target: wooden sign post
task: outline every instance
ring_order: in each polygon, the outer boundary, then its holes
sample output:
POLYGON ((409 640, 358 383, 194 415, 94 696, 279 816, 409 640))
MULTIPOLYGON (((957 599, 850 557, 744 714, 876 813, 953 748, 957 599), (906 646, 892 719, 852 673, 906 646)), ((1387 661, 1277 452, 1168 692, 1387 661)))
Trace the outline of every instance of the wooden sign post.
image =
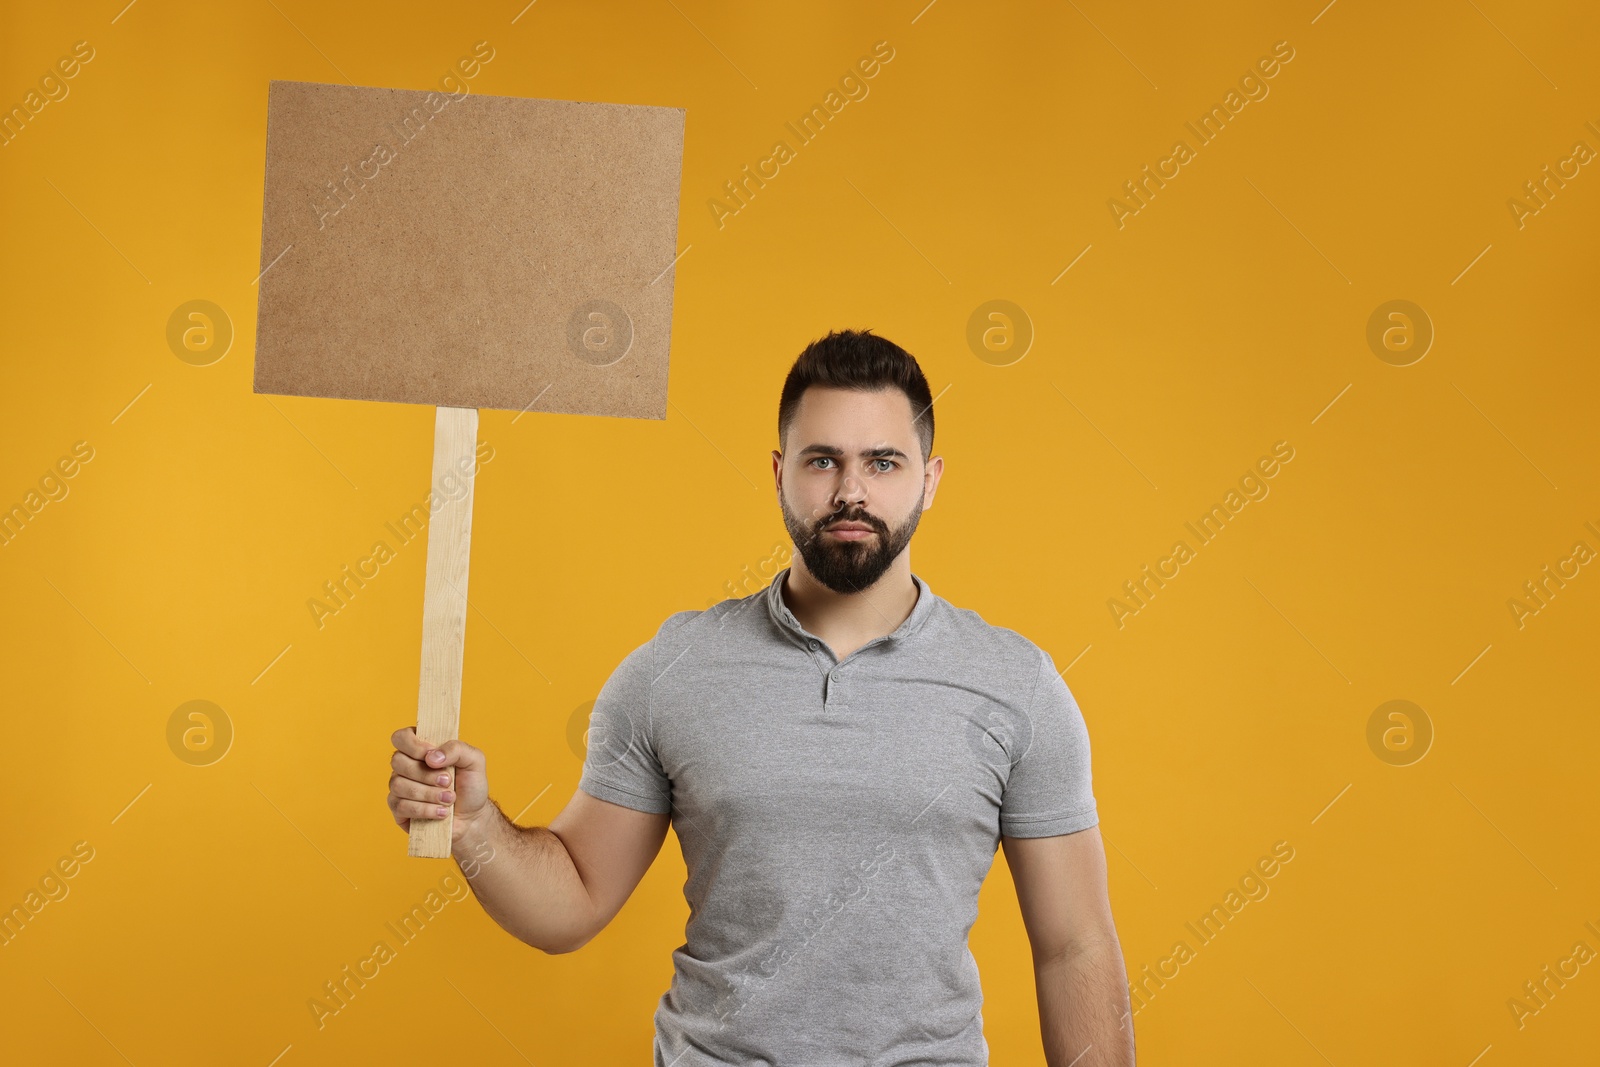
MULTIPOLYGON (((432 482, 436 492, 451 474, 466 491, 447 495, 429 519, 417 732, 434 745, 458 737, 479 408, 665 419, 684 121, 683 109, 416 91, 276 81, 269 86, 254 392, 436 405, 432 482)), ((451 821, 413 821, 409 855, 449 858, 451 821)))
MULTIPOLYGON (((464 478, 465 490, 453 499, 447 494, 439 512, 429 520, 423 607, 421 657, 416 734, 436 744, 459 736, 461 683, 463 674, 474 476, 464 478)), ((478 409, 440 406, 436 412, 431 485, 438 487, 464 470, 476 470, 478 409)), ((413 856, 444 858, 450 857, 452 819, 411 822, 408 853, 413 856)))

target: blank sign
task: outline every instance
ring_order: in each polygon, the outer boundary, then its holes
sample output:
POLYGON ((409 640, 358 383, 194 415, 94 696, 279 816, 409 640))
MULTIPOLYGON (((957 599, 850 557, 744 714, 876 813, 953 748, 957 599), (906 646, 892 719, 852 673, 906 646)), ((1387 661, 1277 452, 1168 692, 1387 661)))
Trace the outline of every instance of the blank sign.
POLYGON ((254 390, 266 393, 657 419, 665 418, 684 111, 678 108, 548 100, 276 81, 269 88, 254 390))

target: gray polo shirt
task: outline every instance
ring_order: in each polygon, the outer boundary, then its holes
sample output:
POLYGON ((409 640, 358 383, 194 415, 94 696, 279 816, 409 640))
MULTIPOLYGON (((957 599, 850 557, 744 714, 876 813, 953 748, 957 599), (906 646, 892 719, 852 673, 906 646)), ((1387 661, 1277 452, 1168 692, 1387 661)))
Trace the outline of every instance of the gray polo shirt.
POLYGON ((1070 834, 1097 824, 1086 723, 1049 655, 1026 638, 940 598, 915 574, 919 597, 904 624, 839 660, 825 642, 803 628, 781 597, 787 567, 762 592, 674 615, 615 669, 596 700, 580 787, 595 797, 641 811, 670 814, 688 869, 686 942, 674 952, 675 975, 656 1012, 655 1067, 718 1065, 979 1067, 987 1063, 978 970, 966 942, 1000 838, 1070 834))

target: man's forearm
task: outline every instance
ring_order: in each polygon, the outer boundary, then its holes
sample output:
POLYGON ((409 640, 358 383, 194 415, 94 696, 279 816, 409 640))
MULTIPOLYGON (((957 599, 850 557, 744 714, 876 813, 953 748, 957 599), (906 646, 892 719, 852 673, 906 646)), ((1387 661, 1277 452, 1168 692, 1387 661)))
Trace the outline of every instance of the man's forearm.
POLYGON ((569 853, 559 837, 544 827, 520 827, 509 821, 492 800, 478 820, 453 846, 452 853, 483 908, 500 926, 523 941, 550 954, 576 950, 593 935, 594 906, 569 853))
POLYGON ((1075 952, 1035 963, 1035 971, 1042 1040, 1048 1067, 1134 1067, 1135 1049, 1125 970, 1119 942, 1112 940, 1088 945, 1075 952))

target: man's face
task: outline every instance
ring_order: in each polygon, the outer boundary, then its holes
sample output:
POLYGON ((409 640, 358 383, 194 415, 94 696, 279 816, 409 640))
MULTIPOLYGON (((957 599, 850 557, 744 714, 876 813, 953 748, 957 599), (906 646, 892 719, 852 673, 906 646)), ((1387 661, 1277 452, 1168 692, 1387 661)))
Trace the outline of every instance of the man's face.
POLYGON ((814 387, 805 392, 788 434, 785 453, 772 453, 784 522, 806 569, 821 583, 838 593, 856 593, 873 585, 904 551, 917 527, 923 509, 931 504, 943 461, 937 457, 924 465, 909 398, 897 388, 874 392, 814 387), (857 531, 835 528, 840 524, 867 527, 857 531))

